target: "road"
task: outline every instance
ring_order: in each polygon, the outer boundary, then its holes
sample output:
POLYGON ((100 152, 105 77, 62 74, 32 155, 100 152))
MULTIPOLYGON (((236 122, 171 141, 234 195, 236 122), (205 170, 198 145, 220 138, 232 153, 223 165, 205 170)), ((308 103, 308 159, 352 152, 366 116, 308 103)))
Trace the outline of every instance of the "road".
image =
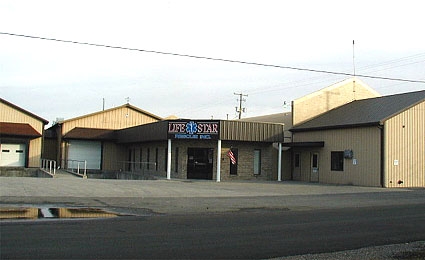
POLYGON ((420 240, 425 240, 425 203, 412 205, 402 205, 296 211, 280 209, 243 209, 237 212, 226 212, 207 214, 157 215, 149 216, 128 216, 109 219, 79 220, 1 221, 1 258, 62 259, 142 259, 164 258, 203 259, 261 259, 302 254, 328 252, 360 248, 368 246, 401 243, 420 240))

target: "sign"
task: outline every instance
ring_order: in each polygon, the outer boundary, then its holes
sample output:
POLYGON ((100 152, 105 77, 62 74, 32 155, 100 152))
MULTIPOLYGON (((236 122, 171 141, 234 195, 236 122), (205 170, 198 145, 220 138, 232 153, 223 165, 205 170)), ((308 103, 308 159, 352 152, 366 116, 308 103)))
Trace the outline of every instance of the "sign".
POLYGON ((180 120, 182 121, 168 121, 168 139, 181 139, 204 140, 218 140, 219 136, 219 121, 197 121, 193 120, 187 121, 180 120))

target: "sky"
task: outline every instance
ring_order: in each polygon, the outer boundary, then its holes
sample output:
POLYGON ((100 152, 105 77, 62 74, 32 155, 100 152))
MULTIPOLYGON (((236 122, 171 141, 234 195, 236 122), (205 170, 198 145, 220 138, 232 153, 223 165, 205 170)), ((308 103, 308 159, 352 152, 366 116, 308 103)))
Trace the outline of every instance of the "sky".
POLYGON ((423 82, 410 82, 365 78, 359 79, 383 95, 388 95, 425 89, 425 45, 423 1, 349 1, 310 0, 282 1, 257 0, 229 1, 162 1, 95 0, 49 1, 1 0, 0 5, 0 97, 52 122, 59 118, 68 119, 129 103, 161 117, 175 115, 181 118, 202 119, 237 119, 238 93, 245 95, 242 104, 246 111, 241 117, 249 117, 289 111, 291 101, 343 80, 349 76, 185 57, 141 51, 145 50, 298 68, 363 75, 413 80, 423 82), (140 51, 82 45, 9 35, 15 34, 136 49, 140 51))

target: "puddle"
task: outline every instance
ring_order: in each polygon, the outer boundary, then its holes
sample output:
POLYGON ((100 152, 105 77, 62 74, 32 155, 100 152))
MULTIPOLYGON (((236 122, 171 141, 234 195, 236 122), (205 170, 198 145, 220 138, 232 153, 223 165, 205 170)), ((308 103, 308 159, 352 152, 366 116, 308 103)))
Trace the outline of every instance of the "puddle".
POLYGON ((115 213, 108 212, 104 210, 96 208, 0 208, 0 220, 9 219, 62 219, 81 218, 108 218, 120 216, 115 213))

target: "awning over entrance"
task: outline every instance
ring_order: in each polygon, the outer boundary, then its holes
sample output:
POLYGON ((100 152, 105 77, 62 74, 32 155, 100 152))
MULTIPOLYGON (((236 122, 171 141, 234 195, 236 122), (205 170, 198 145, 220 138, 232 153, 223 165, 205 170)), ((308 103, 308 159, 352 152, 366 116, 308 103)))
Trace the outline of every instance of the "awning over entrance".
POLYGON ((324 147, 324 141, 320 141, 316 142, 298 142, 282 143, 282 146, 285 147, 307 147, 305 148, 312 147, 324 147))
POLYGON ((64 139, 74 139, 95 140, 111 140, 115 138, 114 131, 115 130, 106 129, 102 129, 84 128, 76 127, 67 133, 64 137, 64 139))
POLYGON ((27 137, 32 138, 41 137, 42 135, 33 128, 30 124, 22 123, 18 123, 0 122, 0 135, 5 136, 27 137))

